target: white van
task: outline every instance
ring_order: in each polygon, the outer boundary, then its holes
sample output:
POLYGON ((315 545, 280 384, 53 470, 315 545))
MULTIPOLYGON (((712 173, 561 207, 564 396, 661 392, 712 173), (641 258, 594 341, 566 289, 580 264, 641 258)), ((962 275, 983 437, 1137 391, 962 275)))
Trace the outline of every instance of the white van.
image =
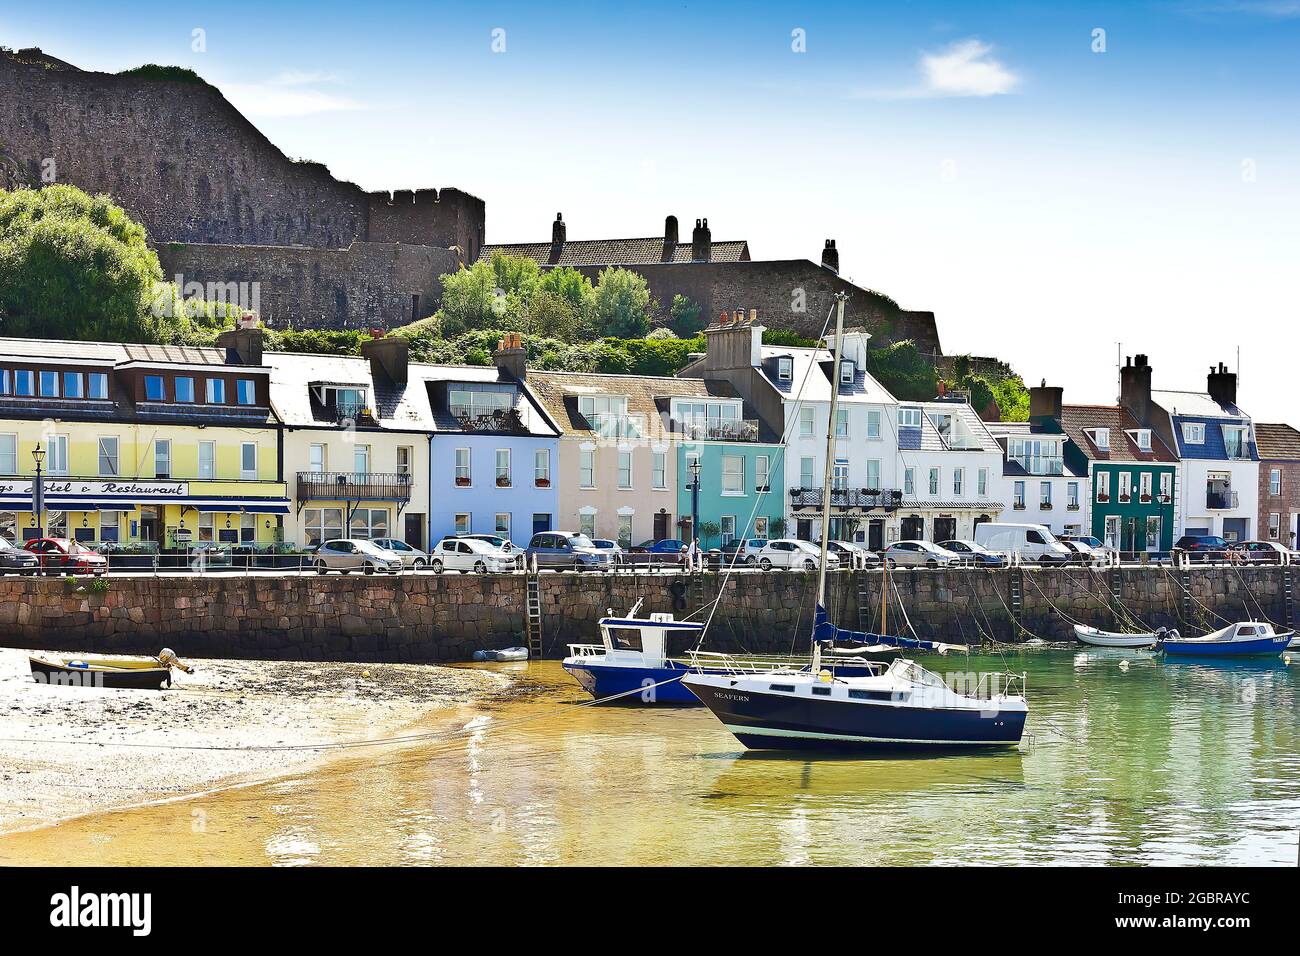
POLYGON ((1023 561, 1045 564, 1061 564, 1070 562, 1073 556, 1071 551, 1056 539, 1048 527, 1040 524, 1019 524, 986 522, 975 526, 975 542, 993 552, 1009 557, 1018 554, 1023 561))

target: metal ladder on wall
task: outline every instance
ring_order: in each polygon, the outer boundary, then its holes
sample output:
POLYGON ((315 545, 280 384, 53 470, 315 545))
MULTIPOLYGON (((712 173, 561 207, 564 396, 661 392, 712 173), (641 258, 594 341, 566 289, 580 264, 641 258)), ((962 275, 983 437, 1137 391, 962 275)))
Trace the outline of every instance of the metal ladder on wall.
POLYGON ((1288 625, 1294 623, 1293 572, 1290 564, 1284 567, 1283 590, 1285 621, 1288 625))
POLYGON ((1181 602, 1182 606, 1182 615, 1184 623, 1189 626, 1193 624, 1193 608, 1192 585, 1190 568, 1186 565, 1178 572, 1182 588, 1181 602))
POLYGON ((870 595, 868 584, 868 572, 864 569, 855 570, 857 588, 859 630, 871 634, 873 625, 870 595))
POLYGON ((1009 606, 1012 617, 1013 630, 1019 631, 1023 627, 1020 623, 1023 611, 1024 579, 1024 569, 1019 563, 1015 563, 1010 567, 1008 580, 1009 594, 1009 606))
POLYGON ((526 583, 526 618, 529 654, 530 658, 535 659, 541 658, 543 654, 542 635, 542 620, 540 594, 538 578, 535 574, 529 574, 526 583))

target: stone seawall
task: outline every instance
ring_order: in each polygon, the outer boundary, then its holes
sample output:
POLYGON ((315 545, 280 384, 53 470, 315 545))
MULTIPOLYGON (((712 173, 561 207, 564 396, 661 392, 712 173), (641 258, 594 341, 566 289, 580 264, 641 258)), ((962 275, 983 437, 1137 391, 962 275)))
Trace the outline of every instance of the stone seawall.
MULTIPOLYGON (((111 577, 106 591, 95 591, 83 580, 71 586, 61 578, 0 578, 0 646, 150 654, 168 645, 184 656, 322 660, 466 661, 475 649, 525 644, 525 576, 409 575, 398 577, 214 576, 111 577)), ((1186 634, 1223 626, 1215 614, 1232 621, 1264 617, 1279 625, 1286 623, 1285 568, 1211 568, 1188 571, 1191 598, 1183 589, 1179 572, 1155 567, 1124 569, 1116 576, 1084 569, 1024 569, 1019 615, 1013 616, 1017 571, 899 571, 890 576, 900 600, 891 602, 891 632, 905 630, 900 606, 919 636, 957 642, 1072 639, 1070 618, 1105 628, 1122 628, 1129 615, 1149 626, 1179 626, 1186 634), (1119 610, 1111 598, 1111 583, 1118 584, 1119 610)), ((610 609, 622 614, 643 597, 643 612, 673 610, 679 616, 706 606, 718 593, 721 576, 615 575, 545 573, 539 579, 546 656, 562 657, 568 643, 596 641, 596 621, 610 609)), ((707 646, 716 650, 777 653, 806 650, 816 588, 816 575, 778 572, 732 574, 710 630, 707 646)), ((877 627, 882 573, 844 571, 830 574, 827 602, 833 618, 847 627, 877 627)))

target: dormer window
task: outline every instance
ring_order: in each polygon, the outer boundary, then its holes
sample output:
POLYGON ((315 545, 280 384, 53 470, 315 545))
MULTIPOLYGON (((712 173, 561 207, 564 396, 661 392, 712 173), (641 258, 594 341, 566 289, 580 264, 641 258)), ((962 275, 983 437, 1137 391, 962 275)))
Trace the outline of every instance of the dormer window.
POLYGON ((786 356, 777 358, 777 377, 779 382, 791 382, 793 377, 793 358, 786 356))
POLYGON ((164 384, 162 376, 154 375, 149 375, 144 378, 145 388, 145 397, 147 401, 156 401, 160 402, 165 400, 164 384))
POLYGON ((1099 450, 1106 451, 1110 450, 1110 435, 1109 428, 1096 428, 1091 431, 1091 436, 1094 444, 1099 450))
POLYGON ((910 427, 917 428, 921 427, 921 409, 916 407, 900 407, 898 411, 898 423, 900 427, 910 427))
POLYGON ((318 386, 317 396, 322 405, 333 410, 340 419, 355 419, 359 417, 361 412, 366 406, 366 390, 360 387, 344 386, 318 386))
POLYGON ((1190 444, 1203 445, 1205 441, 1205 424, 1197 422, 1184 422, 1182 426, 1183 439, 1185 443, 1190 444))
POLYGON ((87 377, 87 383, 88 387, 87 398, 94 400, 106 400, 108 397, 108 378, 107 373, 99 372, 90 372, 87 377))
POLYGON ((1243 426, 1232 426, 1224 425, 1223 430, 1226 458, 1239 459, 1249 457, 1248 444, 1248 429, 1243 426))
POLYGON ((1138 429, 1129 432, 1139 450, 1146 452, 1152 451, 1152 434, 1150 429, 1138 429))
POLYGON ((854 362, 850 359, 841 359, 840 366, 839 382, 842 384, 852 384, 855 380, 855 367, 854 362))

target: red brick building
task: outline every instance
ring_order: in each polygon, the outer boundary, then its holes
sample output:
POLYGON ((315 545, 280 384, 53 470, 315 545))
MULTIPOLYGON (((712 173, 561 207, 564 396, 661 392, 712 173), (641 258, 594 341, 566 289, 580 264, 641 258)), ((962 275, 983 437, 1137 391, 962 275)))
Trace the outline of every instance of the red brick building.
POLYGON ((1260 461, 1259 476, 1259 535, 1261 539, 1276 540, 1289 547, 1297 547, 1300 517, 1300 431, 1290 425, 1255 423, 1255 429, 1260 461))

